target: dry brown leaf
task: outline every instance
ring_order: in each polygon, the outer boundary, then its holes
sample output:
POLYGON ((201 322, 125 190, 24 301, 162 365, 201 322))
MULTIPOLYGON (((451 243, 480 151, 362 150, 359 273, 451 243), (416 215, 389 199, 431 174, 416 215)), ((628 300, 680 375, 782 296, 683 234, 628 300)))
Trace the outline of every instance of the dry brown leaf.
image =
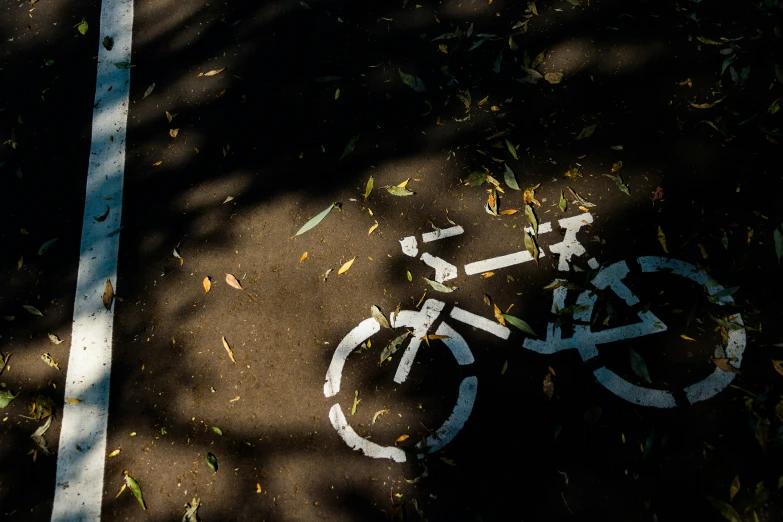
POLYGON ((339 270, 338 271, 338 275, 344 274, 346 272, 350 269, 356 258, 357 257, 355 257, 343 264, 339 270))
POLYGON ((481 274, 481 277, 486 279, 494 276, 495 274, 496 273, 489 271, 491 272, 485 272, 481 274))
POLYGON ((508 209, 500 212, 501 215, 512 215, 520 211, 517 209, 508 209))
POLYGON ((222 337, 222 342, 224 347, 227 352, 229 357, 233 363, 237 363, 234 357, 233 352, 228 343, 225 337, 222 337))
POLYGON ((60 339, 57 335, 49 333, 48 336, 51 342, 57 345, 58 345, 64 342, 64 341, 60 339))
POLYGON ((374 225, 371 226, 368 232, 368 235, 370 235, 374 230, 378 228, 379 225, 377 221, 376 221, 374 225))
POLYGON ((554 384, 551 373, 547 373, 543 381, 543 391, 547 398, 551 400, 554 393, 554 384))
POLYGON ((160 161, 158 161, 152 164, 154 166, 158 166, 162 164, 162 160, 160 161))
POLYGON ((493 308, 495 317, 497 320, 501 325, 505 326, 505 319, 504 319, 501 311, 496 304, 493 304, 493 308))
POLYGON ((169 123, 171 123, 175 116, 176 118, 177 114, 173 114, 168 112, 169 111, 165 111, 166 117, 169 123))
POLYGON ((177 129, 170 129, 169 133, 172 138, 177 138, 179 132, 179 128, 175 128, 177 129))
POLYGON ((718 104, 722 102, 725 98, 721 98, 711 103, 703 103, 701 104, 691 103, 691 106, 695 108, 702 109, 706 109, 711 108, 718 104))
POLYGON ((738 374, 742 373, 742 372, 730 364, 730 360, 726 358, 711 358, 711 361, 719 368, 724 371, 738 374))
POLYGON ((203 281, 203 285, 205 292, 206 293, 210 291, 211 287, 211 279, 208 275, 207 277, 205 277, 203 281))
POLYGON ((225 66, 224 68, 213 70, 211 70, 205 73, 200 73, 196 76, 198 77, 207 77, 214 76, 221 73, 221 72, 225 70, 225 66))
POLYGON ((772 362, 775 369, 780 375, 783 375, 783 360, 773 360, 772 362))
POLYGON ((692 338, 686 335, 682 334, 681 333, 680 337, 685 340, 695 342, 695 339, 692 338))
POLYGON ((557 72, 549 72, 545 74, 544 79, 551 84, 558 84, 562 81, 563 77, 563 73, 557 72))
POLYGON ((243 287, 234 275, 227 273, 226 274, 226 283, 230 286, 234 288, 239 290, 243 290, 243 287))
POLYGON ((106 310, 111 310, 112 302, 114 298, 114 293, 111 281, 107 277, 105 285, 105 290, 102 296, 102 301, 106 310))
POLYGON ((306 260, 308 256, 308 252, 304 252, 300 258, 300 261, 298 262, 302 263, 305 259, 306 260))

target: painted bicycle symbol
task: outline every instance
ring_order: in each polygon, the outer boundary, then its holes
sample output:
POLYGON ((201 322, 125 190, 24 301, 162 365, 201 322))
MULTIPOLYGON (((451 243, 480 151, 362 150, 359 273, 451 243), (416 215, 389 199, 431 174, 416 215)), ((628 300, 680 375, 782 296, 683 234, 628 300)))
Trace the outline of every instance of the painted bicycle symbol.
MULTIPOLYGON (((624 260, 601 268, 593 257, 587 264, 598 271, 590 283, 593 289, 585 289, 578 296, 571 315, 574 321, 570 337, 564 337, 560 323, 550 322, 547 326, 545 340, 526 338, 522 348, 542 354, 552 354, 566 350, 576 350, 584 362, 598 356, 598 345, 647 336, 666 331, 668 327, 648 309, 637 312, 638 322, 595 331, 591 322, 598 291, 610 291, 630 307, 641 302, 623 281, 631 270, 624 260)), ((422 341, 444 312, 447 304, 435 299, 427 299, 419 310, 402 310, 390 317, 391 327, 412 329, 412 334, 394 375, 394 382, 401 384, 406 381, 422 341)), ((445 321, 450 320, 458 321, 507 340, 511 330, 496 322, 454 306, 433 332, 450 351, 458 365, 468 367, 475 362, 472 351, 464 338, 445 321)), ((443 424, 416 446, 420 456, 440 450, 454 438, 466 423, 473 409, 478 387, 478 378, 473 375, 463 378, 459 385, 457 400, 450 415, 443 424)), ((715 303, 722 305, 733 304, 733 298, 725 293, 723 287, 698 268, 684 261, 656 256, 643 256, 635 260, 642 274, 666 273, 687 279, 704 287, 715 303)), ((637 405, 660 408, 672 408, 677 406, 674 394, 670 391, 640 386, 625 379, 602 365, 592 373, 597 381, 608 390, 627 401, 637 405)), ((350 353, 381 329, 381 325, 371 317, 363 321, 346 335, 335 350, 326 377, 324 392, 326 397, 336 396, 340 390, 343 368, 350 353)), ((369 456, 403 462, 407 460, 406 452, 395 446, 381 446, 358 435, 348 423, 339 403, 334 403, 329 412, 330 421, 337 432, 349 446, 369 456)), ((582 226, 592 223, 592 214, 586 213, 557 221, 565 233, 562 241, 549 247, 550 252, 559 254, 558 270, 569 271, 571 257, 583 255, 587 250, 577 241, 577 234, 582 226)), ((683 389, 687 402, 693 404, 714 397, 731 383, 735 374, 716 367, 713 373, 683 389)), ((526 250, 464 265, 467 276, 532 261, 533 257, 526 250)), ((733 367, 739 368, 746 344, 744 328, 729 329, 724 352, 733 367)), ((421 260, 436 270, 435 280, 442 282, 457 277, 457 266, 423 252, 421 260)), ((568 290, 566 284, 553 290, 552 314, 564 310, 568 290)), ((462 227, 455 227, 422 235, 423 243, 463 234, 462 227)), ((413 258, 419 253, 415 236, 409 236, 400 241, 403 252, 413 258)), ((539 226, 538 234, 552 232, 551 222, 539 226)), ((738 325, 744 325, 740 314, 733 314, 729 320, 738 325)))

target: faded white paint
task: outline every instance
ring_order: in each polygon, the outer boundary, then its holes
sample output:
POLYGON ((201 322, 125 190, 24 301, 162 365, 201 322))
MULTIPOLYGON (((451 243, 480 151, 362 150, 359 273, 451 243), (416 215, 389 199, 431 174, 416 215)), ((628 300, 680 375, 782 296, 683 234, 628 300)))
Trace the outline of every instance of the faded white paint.
POLYGON ((573 256, 580 256, 586 252, 585 248, 581 245, 576 236, 579 231, 583 226, 593 223, 593 216, 589 213, 582 214, 559 220, 558 225, 566 230, 562 241, 549 247, 550 251, 559 255, 558 268, 561 271, 570 271, 569 262, 573 256))
POLYGON ((133 0, 102 0, 98 34, 112 36, 114 44, 110 52, 99 43, 97 72, 92 124, 90 158, 88 165, 85 202, 73 319, 72 340, 68 362, 64 395, 80 399, 80 404, 64 404, 58 452, 52 521, 93 521, 100 520, 107 436, 114 309, 106 310, 101 299, 107 278, 117 290, 117 264, 121 222, 127 122, 129 101, 130 69, 119 69, 114 62, 131 62, 133 0), (108 206, 109 214, 101 223, 94 218, 104 214, 108 206))
POLYGON ((449 228, 437 230, 435 231, 422 234, 422 239, 424 243, 426 243, 455 236, 460 235, 464 233, 463 227, 459 226, 454 226, 449 228))
MULTIPOLYGON (((430 454, 440 450, 448 444, 459 432, 463 428, 471 413, 476 399, 478 379, 474 376, 470 376, 463 379, 460 385, 458 397, 454 408, 450 416, 441 427, 436 430, 435 434, 427 437, 423 443, 419 442, 416 447, 426 450, 430 454)), ((425 456, 420 454, 419 459, 425 456)))
POLYGON ((441 283, 445 281, 455 279, 457 276, 457 267, 438 257, 433 256, 428 253, 423 253, 420 259, 427 265, 435 269, 435 273, 434 280, 441 283))
POLYGON ((405 462, 407 459, 405 452, 399 448, 391 446, 382 446, 372 442, 358 435, 348 423, 339 404, 335 403, 331 408, 329 412, 329 418, 333 427, 334 427, 338 434, 346 443, 352 449, 361 451, 367 456, 374 458, 383 458, 390 459, 399 463, 405 462))

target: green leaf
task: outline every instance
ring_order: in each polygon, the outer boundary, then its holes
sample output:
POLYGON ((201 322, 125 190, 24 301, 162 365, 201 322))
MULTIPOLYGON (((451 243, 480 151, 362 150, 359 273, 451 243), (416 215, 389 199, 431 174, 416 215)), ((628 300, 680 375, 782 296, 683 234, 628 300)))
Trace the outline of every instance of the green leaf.
POLYGON ((723 517, 731 522, 742 522, 743 520, 735 509, 729 504, 723 501, 707 496, 707 499, 714 508, 718 510, 723 517))
POLYGON ((634 373, 643 380, 648 383, 652 383, 646 364, 642 356, 632 349, 630 349, 630 354, 631 368, 634 373))
POLYGON ((480 186, 486 182, 486 173, 477 171, 470 174, 466 180, 464 185, 475 186, 480 186))
POLYGON ((753 330, 753 328, 747 327, 743 325, 733 322, 722 319, 709 314, 710 318, 715 322, 721 326, 722 326, 728 330, 737 330, 746 329, 753 330))
POLYGON ((54 65, 55 63, 55 61, 51 59, 45 61, 45 65, 50 67, 54 65))
POLYGON ((412 275, 410 271, 406 270, 406 275, 409 282, 412 282, 412 275))
POLYGON ((340 88, 337 88, 334 95, 334 99, 337 100, 339 99, 340 95, 340 88))
POLYGON ((514 326, 524 332, 529 334, 533 336, 537 336, 530 326, 523 320, 517 317, 507 314, 501 314, 504 319, 510 324, 514 326))
POLYGON ((487 39, 480 39, 472 45, 471 46, 468 50, 468 52, 472 51, 481 46, 487 39))
POLYGON ((6 408, 10 402, 19 395, 14 395, 11 391, 6 389, 7 390, 0 390, 0 408, 6 408))
POLYGON ((515 174, 508 166, 509 165, 504 164, 505 167, 504 180, 507 186, 515 190, 520 190, 519 186, 516 179, 515 174))
POLYGON ((358 405, 361 400, 358 397, 359 392, 356 389, 354 399, 351 410, 351 414, 352 416, 356 414, 358 405))
POLYGON ((405 333, 397 337, 388 344, 381 352, 379 365, 383 363, 386 359, 395 353, 410 333, 411 332, 405 332, 405 333))
POLYGON ((129 475, 125 475, 125 481, 127 486, 131 491, 131 492, 140 504, 144 510, 148 510, 144 500, 141 488, 137 481, 129 475))
POLYGON ((777 259, 779 265, 783 256, 783 234, 780 229, 775 229, 773 234, 774 240, 774 246, 777 259))
POLYGON ((538 235, 538 221, 531 204, 525 204, 525 215, 529 222, 533 231, 534 235, 538 235))
POLYGON ((538 259, 540 254, 539 249, 534 237, 530 235, 527 231, 523 231, 523 236, 525 248, 536 261, 538 264, 538 259))
POLYGON ((426 92, 426 88, 422 80, 417 76, 404 73, 401 69, 398 69, 399 74, 402 81, 416 92, 421 93, 426 92))
POLYGON ((349 141, 344 150, 340 158, 339 159, 341 160, 353 153, 356 147, 357 143, 361 136, 362 135, 357 135, 349 141))
POLYGON ((223 436, 223 432, 220 428, 216 426, 212 426, 211 428, 217 435, 222 436, 223 436))
POLYGON ((531 69, 535 69, 542 64, 545 58, 546 50, 547 49, 545 49, 536 56, 531 64, 529 68, 531 69))
POLYGON ((567 201, 564 197, 563 191, 561 190, 560 198, 558 206, 562 212, 566 212, 567 208, 567 201))
POLYGON ((435 291, 446 293, 450 293, 458 289, 457 287, 450 287, 436 281, 427 278, 423 278, 435 291))
POLYGON ((631 196, 630 195, 629 189, 627 185, 625 185, 622 179, 619 174, 615 175, 608 174, 604 174, 605 177, 608 177, 614 181, 619 189, 627 195, 631 196))
POLYGON ((364 199, 367 200, 370 194, 374 187, 374 179, 372 175, 371 175, 366 185, 366 187, 364 195, 364 199))
POLYGON ((114 64, 117 68, 122 69, 128 69, 136 66, 134 65, 133 65, 129 62, 115 62, 114 64))
POLYGON ((734 287, 724 288, 724 289, 712 295, 708 296, 708 300, 713 303, 717 303, 721 302, 723 297, 731 296, 740 289, 739 285, 734 287))
POLYGON ((39 249, 37 254, 39 255, 43 255, 59 238, 54 238, 44 243, 39 249))
POLYGON ((82 19, 82 21, 77 25, 77 29, 80 33, 80 34, 84 35, 87 33, 89 26, 86 20, 82 19))
POLYGON ((505 142, 509 151, 515 159, 518 159, 517 151, 515 147, 512 145, 510 141, 506 139, 505 142))
POLYGON ((698 36, 696 39, 705 44, 712 45, 723 45, 723 43, 707 38, 702 36, 698 36))
POLYGON ((213 453, 209 452, 208 452, 205 459, 207 463, 211 470, 212 469, 214 473, 217 473, 218 467, 218 463, 217 458, 213 453))
POLYGON ((575 139, 576 140, 580 140, 585 139, 591 136, 594 132, 597 127, 597 124, 592 124, 594 125, 590 125, 583 128, 575 139))
POLYGON ((329 207, 311 219, 300 228, 295 235, 300 235, 308 231, 318 225, 329 213, 335 205, 331 204, 329 207))
POLYGON ((43 314, 36 307, 29 305, 22 305, 23 308, 29 313, 36 316, 43 317, 43 314))
POLYGON ((506 48, 503 48, 498 55, 494 63, 493 68, 494 71, 497 75, 500 71, 502 62, 503 53, 505 49, 506 48))
POLYGON ((653 429, 646 439, 644 446, 643 455, 641 459, 646 460, 650 453, 654 445, 655 435, 655 430, 653 429))
POLYGON ((383 187, 391 194, 395 196, 410 196, 415 194, 411 191, 404 187, 394 186, 387 186, 383 187))

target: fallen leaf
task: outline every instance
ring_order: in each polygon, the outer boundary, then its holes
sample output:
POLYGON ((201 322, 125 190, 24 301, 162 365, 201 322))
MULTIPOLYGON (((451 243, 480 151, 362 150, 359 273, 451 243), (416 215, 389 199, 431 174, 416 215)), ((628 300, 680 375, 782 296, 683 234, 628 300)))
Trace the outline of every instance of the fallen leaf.
POLYGON ((467 177, 465 181, 465 185, 472 186, 479 186, 483 184, 487 181, 487 176, 485 172, 479 172, 477 171, 472 173, 467 177))
POLYGON ((653 191, 652 203, 654 204, 657 201, 661 201, 663 198, 664 193, 662 188, 660 187, 656 187, 655 191, 653 191))
POLYGON ((652 383, 646 364, 642 356, 632 349, 630 349, 630 354, 631 368, 634 373, 643 380, 648 383, 652 383))
POLYGON ((64 341, 60 339, 57 335, 49 333, 48 336, 51 342, 54 344, 58 345, 63 343, 64 341))
POLYGON ((534 237, 527 232, 523 230, 524 244, 526 249, 535 260, 538 265, 539 250, 534 237))
POLYGON ((607 174, 602 175, 608 177, 613 180, 616 184, 620 191, 630 196, 630 194, 628 186, 624 184, 623 180, 619 174, 615 175, 607 174))
POLYGON ((391 194, 395 196, 410 196, 416 194, 404 187, 396 186, 386 186, 382 188, 387 190, 391 194))
POLYGON ((489 190, 488 199, 485 208, 486 212, 491 215, 498 216, 497 205, 497 201, 496 194, 495 190, 489 190))
POLYGON ((22 305, 23 308, 29 313, 36 316, 43 317, 43 314, 36 307, 29 305, 22 305))
POLYGON ((233 352, 228 343, 225 337, 222 337, 222 342, 224 347, 227 352, 229 357, 233 363, 236 363, 233 352))
POLYGON ((305 260, 306 260, 308 256, 308 252, 304 252, 300 258, 299 262, 301 263, 305 260))
POLYGON ((495 274, 496 273, 489 271, 491 272, 485 272, 481 274, 481 277, 486 279, 494 276, 495 274))
POLYGON ((535 69, 544 62, 545 58, 545 55, 547 50, 546 49, 542 51, 534 58, 534 59, 530 65, 530 69, 535 69))
POLYGON ((423 278, 433 289, 437 291, 446 293, 450 293, 458 289, 457 287, 450 287, 436 281, 427 278, 423 278))
POLYGON ((367 182, 365 191, 364 196, 364 200, 367 200, 370 194, 374 187, 374 179, 372 175, 371 175, 367 182))
POLYGON ((2 389, 0 392, 0 409, 7 407, 10 402, 14 400, 19 394, 14 395, 10 390, 6 389, 2 389))
POLYGON ((505 169, 504 178, 506 185, 510 188, 514 190, 520 190, 519 186, 516 179, 515 174, 508 166, 509 165, 504 164, 505 169))
MULTIPOLYGON (((200 499, 194 497, 191 502, 185 505, 186 510, 182 518, 182 522, 200 522, 200 518, 198 515, 198 510, 200 506, 200 499)), ((259 492, 260 494, 260 485, 257 484, 259 492)))
POLYGON ((235 276, 231 274, 227 273, 226 272, 226 276, 225 280, 228 285, 238 290, 244 290, 242 286, 235 276))
POLYGON ((214 76, 221 73, 222 72, 227 68, 225 67, 219 69, 211 70, 205 73, 201 73, 201 72, 196 76, 198 77, 209 77, 214 76))
POLYGON ((563 77, 563 73, 559 72, 549 72, 544 75, 544 79, 551 84, 558 84, 562 81, 563 77))
POLYGON ((345 147, 343 152, 339 159, 341 160, 353 153, 359 140, 362 135, 357 135, 350 140, 345 147))
POLYGON ((406 277, 409 282, 412 282, 412 275, 410 271, 408 270, 406 270, 406 277))
POLYGON ((711 362, 716 366, 722 370, 733 373, 738 374, 742 373, 742 372, 730 364, 730 360, 726 358, 710 358, 711 362))
POLYGON ((86 35, 87 32, 89 27, 88 21, 87 23, 85 19, 81 19, 83 20, 76 26, 80 34, 85 35, 86 35))
POLYGON ((424 84, 420 78, 414 75, 404 73, 401 69, 398 69, 399 74, 402 81, 408 86, 416 92, 421 93, 426 92, 426 88, 424 84))
POLYGON ((372 419, 371 424, 375 424, 377 420, 381 415, 385 414, 390 413, 390 410, 386 409, 376 411, 372 419))
POLYGON ((729 492, 730 494, 730 501, 733 501, 735 497, 740 490, 741 486, 740 484, 739 475, 736 475, 733 480, 730 486, 729 492))
POLYGON ((115 62, 114 65, 119 69, 129 69, 133 67, 135 67, 135 65, 133 65, 129 62, 115 62))
POLYGON ((538 220, 533 209, 532 205, 525 205, 525 215, 527 219, 530 224, 533 231, 533 235, 538 235, 538 220))
POLYGON ((569 187, 567 187, 568 189, 574 197, 583 207, 590 208, 595 207, 596 205, 583 199, 579 194, 569 187))
POLYGON ((378 306, 374 305, 371 308, 371 315, 381 326, 385 328, 390 329, 391 327, 388 321, 383 313, 378 306))
POLYGON ((497 320, 500 324, 504 326, 506 325, 505 320, 501 311, 496 304, 493 304, 493 307, 494 315, 497 320))
POLYGON ((324 210, 304 224, 296 233, 295 235, 300 235, 308 231, 320 223, 329 213, 335 206, 333 202, 328 208, 324 210))
POLYGON ((502 317, 510 324, 514 326, 522 331, 536 337, 535 333, 532 329, 527 322, 517 317, 507 314, 502 314, 502 317))
POLYGON ((55 367, 58 371, 60 370, 59 365, 51 356, 48 352, 40 356, 40 358, 51 367, 55 367))
POLYGON ((343 274, 349 270, 357 257, 356 255, 355 257, 343 264, 338 271, 338 275, 339 275, 343 274))
POLYGON ((405 333, 397 337, 390 342, 382 351, 380 355, 380 360, 379 365, 381 364, 398 350, 400 346, 408 336, 410 333, 406 331, 405 333))
POLYGON ((507 209, 500 212, 501 215, 511 215, 515 214, 520 211, 517 209, 507 209))
POLYGON ((65 403, 67 403, 73 405, 80 404, 81 401, 79 399, 75 398, 66 398, 64 399, 65 403))
POLYGON ((162 164, 162 160, 160 161, 158 161, 152 164, 154 166, 158 166, 162 164))
POLYGON ((356 390, 354 399, 351 410, 351 414, 352 416, 356 414, 358 405, 360 403, 361 399, 358 398, 358 394, 359 394, 358 390, 356 390))
POLYGON ((334 95, 334 100, 338 100, 340 96, 340 92, 341 92, 339 88, 337 88, 334 95))
POLYGON ((701 104, 691 103, 691 106, 695 108, 702 109, 706 109, 711 108, 718 104, 722 102, 725 98, 721 98, 711 103, 703 103, 701 104))
POLYGON ((563 212, 566 212, 567 208, 567 202, 565 198, 564 199, 564 194, 562 190, 561 189, 560 197, 558 205, 559 209, 563 212))
POLYGON ((153 91, 155 87, 156 83, 152 83, 146 90, 144 94, 142 99, 144 99, 150 95, 153 91))
POLYGON ((783 360, 774 360, 772 361, 774 369, 781 375, 783 375, 783 360))
POLYGON ((395 443, 403 442, 409 438, 409 435, 405 434, 404 434, 400 436, 395 440, 395 443))
POLYGON ((508 360, 506 360, 503 365, 501 371, 501 375, 504 375, 507 370, 508 366, 508 360))
POLYGON ((110 208, 107 204, 106 209, 106 211, 102 214, 99 216, 94 217, 95 222, 102 222, 106 220, 110 213, 110 208))
POLYGON ((114 457, 120 454, 122 450, 118 449, 114 449, 110 454, 109 452, 108 457, 114 457))
POLYGON ((217 473, 218 469, 218 463, 217 458, 213 453, 209 452, 206 455, 205 459, 207 464, 211 470, 215 473, 217 473))
POLYGON ((580 140, 585 139, 593 135, 594 132, 597 127, 597 124, 593 124, 588 126, 587 126, 582 129, 575 139, 576 140, 580 140))
POLYGON ((621 170, 623 165, 623 162, 621 161, 617 161, 619 162, 614 163, 611 169, 611 173, 615 173, 621 170))
POLYGON ((551 373, 547 373, 543 380, 543 391, 548 400, 552 399, 554 392, 554 384, 551 373))
POLYGON ((518 159, 518 156, 516 148, 510 141, 506 139, 505 141, 507 148, 511 154, 514 158, 514 159, 518 159))
POLYGON ((167 119, 170 124, 174 118, 175 116, 176 118, 177 114, 173 114, 168 112, 169 111, 165 111, 165 114, 167 119))
POLYGON ((55 238, 45 242, 39 249, 37 253, 37 255, 42 255, 60 238, 55 238))
POLYGON ((46 421, 42 426, 38 427, 30 437, 41 449, 46 455, 50 454, 47 444, 43 436, 51 425, 52 421, 52 416, 49 416, 46 421))
POLYGON ((233 196, 228 196, 223 202, 222 204, 230 203, 229 202, 234 200, 234 198, 233 196))
POLYGON ((701 36, 697 36, 697 40, 705 44, 712 45, 723 45, 723 43, 701 36))
POLYGON ((206 294, 210 291, 212 283, 211 282, 211 278, 208 276, 203 279, 203 286, 206 294))
POLYGON ((102 42, 103 47, 108 51, 111 51, 113 47, 113 40, 110 36, 105 36, 102 42))
POLYGON ((175 128, 177 129, 170 129, 169 133, 172 138, 177 138, 179 132, 179 128, 175 128))
POLYGON ((368 232, 368 235, 373 234, 371 233, 379 227, 377 220, 374 225, 371 226, 368 232))
POLYGON ((742 518, 735 509, 729 504, 722 501, 709 496, 705 496, 711 505, 719 511, 722 516, 730 522, 743 522, 742 518))
POLYGON ((666 237, 663 231, 661 226, 659 226, 657 236, 658 240, 661 245, 664 252, 668 254, 669 253, 667 245, 666 237))

